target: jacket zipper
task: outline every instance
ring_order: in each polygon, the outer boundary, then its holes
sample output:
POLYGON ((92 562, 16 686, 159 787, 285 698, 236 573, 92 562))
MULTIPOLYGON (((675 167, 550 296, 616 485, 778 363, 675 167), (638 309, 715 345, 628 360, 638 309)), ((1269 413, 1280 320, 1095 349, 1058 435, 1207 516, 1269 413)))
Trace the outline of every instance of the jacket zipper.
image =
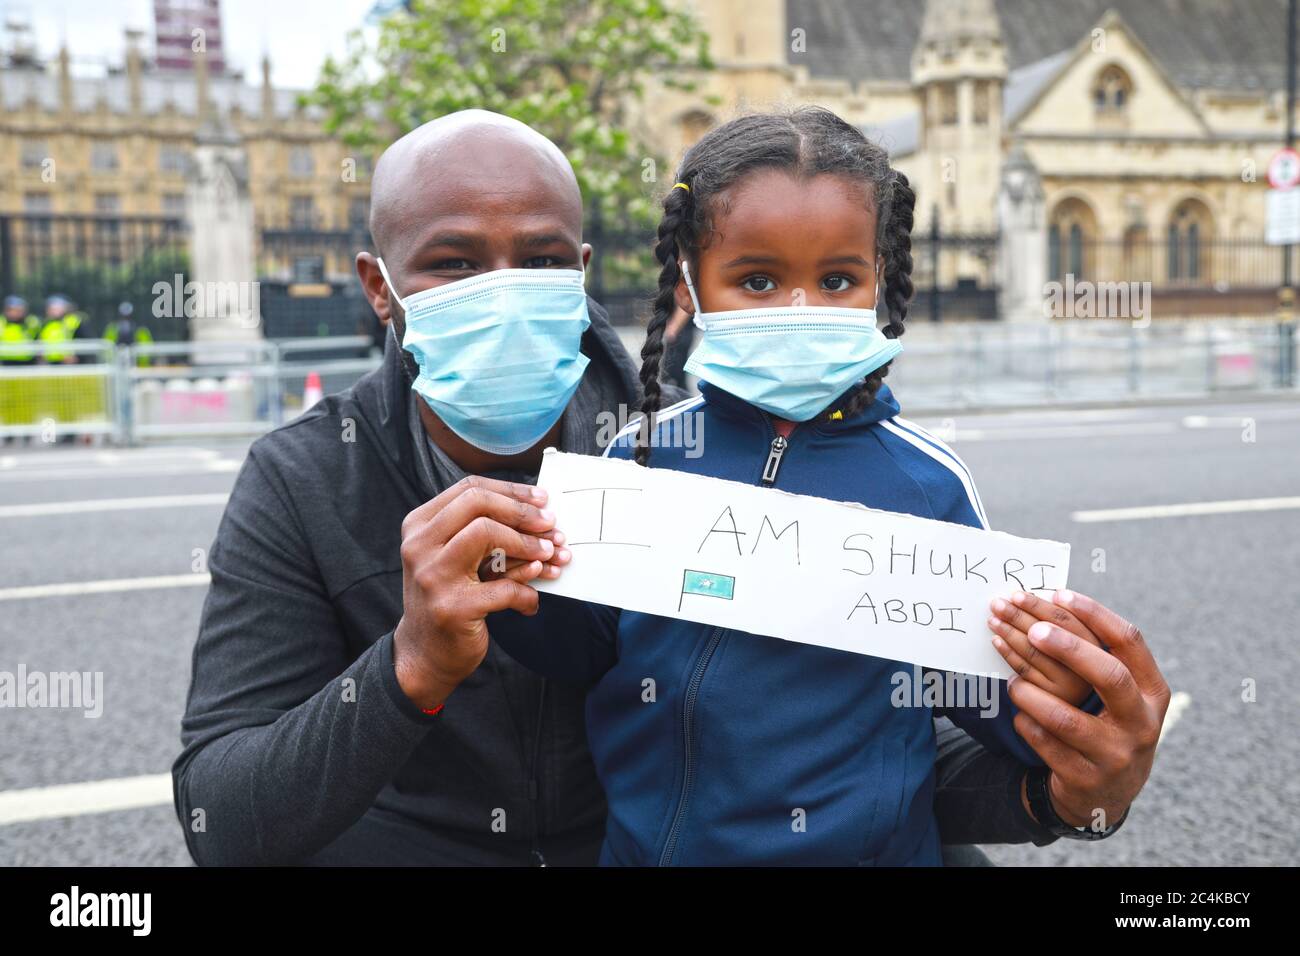
POLYGON ((682 788, 677 807, 659 863, 660 867, 671 865, 678 834, 684 819, 694 775, 692 760, 692 720, 694 707, 704 674, 723 635, 723 628, 713 628, 711 637, 697 663, 688 686, 683 705, 684 772, 682 788))
MULTIPOLYGON (((679 832, 683 822, 695 773, 692 761, 692 721, 694 708, 703 676, 724 633, 723 628, 714 628, 709 641, 701 655, 692 674, 683 703, 683 729, 684 763, 683 783, 677 806, 659 863, 660 867, 671 865, 679 832)), ((790 442, 785 436, 778 434, 772 439, 761 477, 762 486, 772 486, 775 482, 780 464, 790 442)))
POLYGON ((765 486, 772 486, 775 482, 778 470, 789 443, 787 438, 778 434, 772 440, 768 456, 765 463, 760 483, 765 486))

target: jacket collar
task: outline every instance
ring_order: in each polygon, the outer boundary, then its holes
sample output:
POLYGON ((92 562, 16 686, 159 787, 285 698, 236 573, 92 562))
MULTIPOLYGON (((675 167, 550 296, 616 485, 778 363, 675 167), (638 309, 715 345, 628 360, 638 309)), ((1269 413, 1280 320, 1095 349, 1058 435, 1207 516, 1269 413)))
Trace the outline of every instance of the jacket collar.
MULTIPOLYGON (((820 416, 805 424, 823 432, 838 431, 845 428, 865 425, 892 418, 900 412, 900 406, 888 385, 883 382, 872 403, 852 417, 841 420, 824 420, 820 416)), ((729 414, 757 420, 765 420, 771 417, 764 411, 736 396, 706 381, 700 380, 699 388, 707 404, 729 414)), ((838 397, 829 407, 835 408, 844 406, 860 386, 855 384, 838 397)))

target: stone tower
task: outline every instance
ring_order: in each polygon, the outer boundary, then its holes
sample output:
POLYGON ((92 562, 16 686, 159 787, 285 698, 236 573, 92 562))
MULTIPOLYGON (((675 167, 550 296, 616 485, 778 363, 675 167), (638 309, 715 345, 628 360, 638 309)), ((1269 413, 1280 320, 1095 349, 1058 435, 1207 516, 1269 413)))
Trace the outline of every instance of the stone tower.
POLYGON ((992 198, 998 193, 1003 128, 1002 97, 1008 69, 1000 24, 993 0, 927 0, 921 30, 911 63, 912 83, 919 102, 918 152, 924 157, 918 192, 918 221, 928 226, 933 210, 937 205, 943 232, 990 232, 996 229, 996 212, 992 198))

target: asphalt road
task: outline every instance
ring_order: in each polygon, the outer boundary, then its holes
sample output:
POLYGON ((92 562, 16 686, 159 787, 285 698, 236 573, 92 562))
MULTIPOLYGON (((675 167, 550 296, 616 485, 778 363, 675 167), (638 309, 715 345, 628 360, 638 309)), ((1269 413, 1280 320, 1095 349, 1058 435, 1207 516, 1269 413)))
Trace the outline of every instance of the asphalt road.
MULTIPOLYGON (((987 848, 998 863, 1041 865, 1204 865, 1293 864, 1300 850, 1300 747, 1294 729, 1300 721, 1300 506, 1269 500, 1300 497, 1300 401, 1138 407, 1095 411, 1045 411, 921 420, 954 442, 975 475, 993 527, 1013 533, 1066 540, 1074 546, 1071 585, 1099 598, 1140 623, 1176 695, 1151 779, 1121 834, 1103 843, 987 848), (1225 501, 1257 503, 1211 514, 1077 513, 1225 501)), ((0 671, 102 671, 103 715, 92 720, 70 709, 0 709, 0 864, 190 864, 164 778, 178 749, 178 726, 188 684, 190 654, 205 590, 200 570, 245 446, 239 442, 117 451, 82 448, 0 449, 0 671), (138 590, 100 590, 94 582, 137 578, 138 590), (104 510, 104 500, 152 499, 104 510)))

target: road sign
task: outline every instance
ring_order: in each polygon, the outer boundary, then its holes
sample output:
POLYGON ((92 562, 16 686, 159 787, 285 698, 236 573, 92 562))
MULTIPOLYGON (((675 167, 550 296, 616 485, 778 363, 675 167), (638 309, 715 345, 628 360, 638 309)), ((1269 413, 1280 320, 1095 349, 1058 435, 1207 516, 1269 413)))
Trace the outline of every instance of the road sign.
POLYGON ((1288 190, 1300 183, 1300 153, 1290 148, 1285 148, 1275 153, 1268 163, 1267 177, 1270 184, 1274 189, 1283 190, 1288 190))
POLYGON ((1283 245, 1300 244, 1300 189, 1270 189, 1267 197, 1266 216, 1266 243, 1273 245, 1283 245))

